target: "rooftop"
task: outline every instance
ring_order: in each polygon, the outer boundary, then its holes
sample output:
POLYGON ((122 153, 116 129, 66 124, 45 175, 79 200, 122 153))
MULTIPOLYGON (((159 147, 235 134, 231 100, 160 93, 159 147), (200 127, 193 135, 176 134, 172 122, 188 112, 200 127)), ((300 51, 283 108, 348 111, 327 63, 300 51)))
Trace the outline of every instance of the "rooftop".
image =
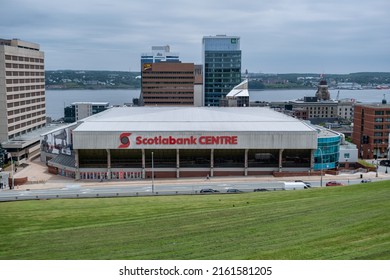
POLYGON ((6 149, 15 148, 23 148, 36 142, 40 141, 40 135, 45 134, 49 132, 65 126, 67 124, 51 124, 46 126, 39 129, 37 129, 25 134, 23 134, 11 140, 6 141, 2 143, 1 142, 2 147, 6 149))
POLYGON ((245 80, 238 85, 233 88, 226 96, 227 98, 244 97, 249 97, 248 84, 248 80, 245 80))
POLYGON ((111 132, 134 131, 186 131, 190 132, 201 131, 245 131, 249 132, 258 131, 289 132, 306 132, 315 131, 315 129, 300 120, 291 117, 268 108, 258 107, 155 107, 115 107, 107 110, 82 120, 80 124, 73 132, 92 131, 111 132))

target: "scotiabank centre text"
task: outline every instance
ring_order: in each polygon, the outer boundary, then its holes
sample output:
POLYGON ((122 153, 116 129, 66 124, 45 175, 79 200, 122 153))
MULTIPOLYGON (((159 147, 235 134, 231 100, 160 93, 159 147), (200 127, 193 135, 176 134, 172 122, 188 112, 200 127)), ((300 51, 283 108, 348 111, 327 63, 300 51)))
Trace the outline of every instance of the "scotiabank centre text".
POLYGON ((238 136, 205 136, 195 137, 193 136, 181 138, 171 137, 173 136, 165 137, 159 136, 147 138, 146 137, 138 136, 136 139, 136 145, 199 145, 197 144, 204 145, 238 145, 238 136))

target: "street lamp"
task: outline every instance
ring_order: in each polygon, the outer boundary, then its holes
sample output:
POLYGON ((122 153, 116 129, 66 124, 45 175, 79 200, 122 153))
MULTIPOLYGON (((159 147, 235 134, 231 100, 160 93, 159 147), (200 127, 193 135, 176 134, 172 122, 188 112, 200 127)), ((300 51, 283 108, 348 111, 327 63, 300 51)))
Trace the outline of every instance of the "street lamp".
POLYGON ((11 185, 11 189, 14 189, 14 163, 12 157, 11 158, 11 174, 12 178, 11 185))
POLYGON ((152 168, 151 172, 152 170, 152 193, 154 193, 154 154, 155 153, 151 152, 152 168))
POLYGON ((378 171, 379 165, 378 167, 379 160, 378 162, 379 156, 379 152, 378 154, 379 147, 378 149, 378 144, 377 142, 375 146, 376 148, 376 177, 378 177, 378 171))
POLYGON ((320 148, 317 149, 321 152, 321 170, 320 168, 321 172, 321 176, 320 185, 322 188, 323 182, 323 156, 322 149, 320 148))

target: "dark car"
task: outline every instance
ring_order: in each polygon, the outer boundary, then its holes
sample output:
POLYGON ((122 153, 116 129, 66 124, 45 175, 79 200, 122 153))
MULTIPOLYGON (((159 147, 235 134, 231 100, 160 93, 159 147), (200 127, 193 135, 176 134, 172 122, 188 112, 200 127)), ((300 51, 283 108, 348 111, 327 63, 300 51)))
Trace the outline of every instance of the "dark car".
POLYGON ((344 185, 340 182, 334 181, 330 181, 326 183, 326 186, 342 186, 344 185))
POLYGON ((381 160, 379 164, 382 166, 390 166, 390 160, 381 160))
POLYGON ((241 193, 244 192, 238 189, 227 189, 227 193, 241 193))
POLYGON ((363 183, 370 183, 371 181, 371 179, 364 179, 360 182, 363 183))
POLYGON ((201 188, 200 193, 220 193, 218 192, 220 191, 209 188, 206 188, 208 189, 202 189, 201 188))
POLYGON ((256 188, 258 189, 254 189, 254 192, 261 192, 268 191, 268 189, 262 188, 256 188))

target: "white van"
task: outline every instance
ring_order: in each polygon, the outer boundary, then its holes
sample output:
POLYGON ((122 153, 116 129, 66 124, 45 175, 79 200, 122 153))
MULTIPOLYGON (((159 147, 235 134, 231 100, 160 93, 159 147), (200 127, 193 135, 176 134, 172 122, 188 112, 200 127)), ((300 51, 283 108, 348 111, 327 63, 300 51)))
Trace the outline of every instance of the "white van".
POLYGON ((284 190, 302 190, 306 188, 306 184, 303 182, 283 182, 284 186, 283 185, 284 190))

